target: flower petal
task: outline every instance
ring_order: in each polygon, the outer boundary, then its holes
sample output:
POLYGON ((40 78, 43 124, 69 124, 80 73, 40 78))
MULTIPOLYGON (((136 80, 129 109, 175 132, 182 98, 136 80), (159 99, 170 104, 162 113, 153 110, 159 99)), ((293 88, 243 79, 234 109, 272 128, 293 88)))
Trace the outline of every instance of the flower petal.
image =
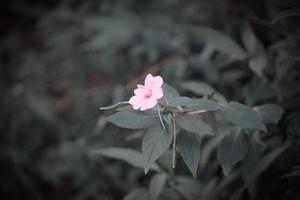
POLYGON ((153 78, 152 74, 148 74, 145 79, 145 87, 149 89, 151 89, 153 86, 153 82, 154 76, 153 78))
POLYGON ((153 79, 153 87, 158 88, 162 87, 163 81, 162 77, 160 76, 155 76, 153 79))
POLYGON ((138 88, 134 90, 134 94, 140 96, 145 96, 146 95, 148 90, 145 88, 140 88, 142 87, 138 88))
POLYGON ((152 96, 150 96, 156 99, 159 99, 163 97, 163 92, 162 88, 156 88, 152 89, 152 96))
POLYGON ((141 111, 142 111, 155 107, 156 103, 157 105, 157 100, 154 98, 150 98, 144 101, 142 106, 141 107, 141 111))
POLYGON ((132 108, 136 110, 138 109, 143 105, 145 101, 143 97, 141 96, 140 96, 134 95, 136 96, 132 96, 129 101, 129 105, 130 104, 134 107, 132 108))

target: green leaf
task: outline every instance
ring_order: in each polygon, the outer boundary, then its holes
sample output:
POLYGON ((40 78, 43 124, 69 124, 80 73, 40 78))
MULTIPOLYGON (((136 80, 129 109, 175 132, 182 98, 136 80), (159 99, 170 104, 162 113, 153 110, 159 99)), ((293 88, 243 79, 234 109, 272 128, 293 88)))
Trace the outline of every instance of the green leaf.
POLYGON ((201 96, 205 96, 213 94, 212 99, 218 102, 223 103, 227 103, 227 101, 225 97, 217 91, 211 86, 203 82, 187 81, 189 82, 185 82, 180 86, 184 89, 192 92, 196 94, 201 96))
POLYGON ((256 37, 253 31, 249 25, 246 25, 243 32, 242 38, 245 46, 250 55, 249 61, 249 65, 250 69, 260 77, 264 77, 263 72, 263 71, 266 67, 267 63, 266 53, 264 47, 256 37))
POLYGON ((186 130, 191 132, 196 133, 201 137, 205 135, 212 135, 212 131, 210 127, 203 121, 199 118, 201 117, 197 115, 195 115, 180 114, 176 116, 176 122, 178 125, 180 127, 186 130))
POLYGON ((159 197, 164 188, 168 177, 167 174, 163 173, 159 173, 155 175, 154 175, 151 180, 150 182, 149 191, 151 199, 152 200, 157 200, 159 197))
POLYGON ((190 105, 193 101, 193 99, 186 97, 178 96, 180 97, 176 97, 170 100, 169 105, 174 107, 181 106, 185 106, 190 105))
POLYGON ((142 150, 144 162, 144 169, 146 175, 149 169, 153 164, 169 147, 172 141, 172 133, 171 135, 169 131, 164 131, 161 126, 159 123, 155 124, 147 130, 143 138, 142 146, 142 150))
POLYGON ((165 153, 157 160, 157 162, 161 169, 162 169, 167 172, 169 173, 167 174, 172 174, 174 170, 172 164, 172 151, 169 149, 167 149, 165 153))
POLYGON ((239 130, 233 129, 228 133, 224 136, 221 142, 218 147, 217 152, 217 158, 219 161, 222 167, 223 173, 227 176, 234 166, 245 157, 246 154, 248 149, 249 140, 247 134, 243 133, 240 128, 239 130))
POLYGON ((277 124, 279 120, 280 120, 283 113, 284 113, 283 109, 279 106, 274 104, 267 104, 265 105, 257 106, 253 108, 256 111, 260 114, 263 119, 264 122, 266 123, 277 124))
POLYGON ((179 151, 184 161, 188 168, 191 172, 194 177, 196 178, 197 174, 197 169, 199 164, 201 153, 201 149, 200 151, 201 145, 201 138, 193 133, 186 131, 181 131, 179 134, 178 139, 178 143, 179 151))
POLYGON ((168 104, 170 100, 176 97, 179 97, 180 96, 178 92, 172 87, 166 83, 163 83, 163 92, 164 96, 163 98, 168 101, 167 102, 168 104))
POLYGON ((251 108, 237 102, 230 102, 226 105, 222 105, 221 110, 222 113, 225 119, 233 124, 242 128, 252 129, 256 129, 260 130, 267 131, 267 130, 260 115, 251 108))
POLYGON ((127 111, 121 111, 123 112, 118 112, 106 118, 107 121, 116 125, 122 128, 135 129, 141 129, 146 128, 150 126, 159 119, 157 115, 149 115, 141 114, 133 112, 127 111))
MULTIPOLYGON (((137 151, 132 149, 125 148, 109 147, 111 148, 106 148, 94 150, 90 151, 92 157, 93 156, 101 155, 116 159, 127 162, 127 163, 132 165, 132 166, 140 168, 144 168, 144 164, 143 157, 141 153, 137 151)), ((151 166, 151 169, 158 171, 159 169, 158 165, 157 165, 153 163, 151 166)))
POLYGON ((149 194, 148 194, 147 190, 146 190, 142 188, 138 188, 136 189, 135 189, 128 194, 122 199, 125 200, 150 200, 149 194))
POLYGON ((200 110, 213 111, 217 111, 219 108, 218 104, 211 100, 205 99, 193 99, 186 97, 177 97, 173 99, 169 102, 170 106, 178 107, 179 106, 184 106, 190 108, 192 108, 200 110))
POLYGON ((246 52, 242 49, 238 43, 231 38, 226 35, 225 34, 211 28, 203 26, 190 26, 188 27, 187 27, 191 34, 191 37, 195 40, 199 39, 206 43, 206 44, 219 51, 227 54, 236 59, 244 59, 246 56, 246 52))

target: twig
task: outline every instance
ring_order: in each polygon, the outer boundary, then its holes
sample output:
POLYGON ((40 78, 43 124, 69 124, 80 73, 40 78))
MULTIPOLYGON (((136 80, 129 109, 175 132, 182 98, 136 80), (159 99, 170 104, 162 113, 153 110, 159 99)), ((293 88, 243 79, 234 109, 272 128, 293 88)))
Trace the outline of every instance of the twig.
POLYGON ((119 105, 123 104, 127 104, 130 102, 127 101, 123 101, 125 102, 119 102, 113 105, 108 106, 104 107, 100 107, 99 109, 101 110, 105 110, 114 108, 118 106, 119 105))
POLYGON ((175 168, 176 162, 176 128, 175 117, 175 113, 172 112, 172 122, 173 134, 173 138, 172 153, 172 167, 175 168))
POLYGON ((157 103, 157 108, 158 114, 160 121, 161 124, 164 130, 166 130, 165 126, 162 119, 160 111, 158 104, 157 103))

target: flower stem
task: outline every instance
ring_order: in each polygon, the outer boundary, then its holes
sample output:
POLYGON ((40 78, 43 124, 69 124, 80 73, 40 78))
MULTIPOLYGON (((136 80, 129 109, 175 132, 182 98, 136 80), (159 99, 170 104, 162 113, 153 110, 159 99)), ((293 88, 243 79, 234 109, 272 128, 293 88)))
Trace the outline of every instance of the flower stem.
POLYGON ((160 111, 158 104, 157 103, 157 108, 158 114, 160 121, 161 124, 164 130, 166 130, 165 126, 162 119, 160 111))
POLYGON ((125 102, 119 102, 113 105, 108 106, 104 107, 100 107, 99 109, 101 110, 105 110, 114 108, 118 106, 119 105, 123 104, 127 104, 130 102, 127 101, 123 101, 125 102))
POLYGON ((173 138, 172 153, 172 167, 175 168, 176 162, 176 128, 175 117, 175 113, 172 112, 172 122, 173 134, 173 138))

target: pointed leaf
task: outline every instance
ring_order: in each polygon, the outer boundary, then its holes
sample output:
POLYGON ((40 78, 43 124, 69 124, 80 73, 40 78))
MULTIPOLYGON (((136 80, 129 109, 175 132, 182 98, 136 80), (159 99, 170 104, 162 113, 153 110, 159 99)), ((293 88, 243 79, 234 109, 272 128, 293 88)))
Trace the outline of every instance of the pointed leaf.
POLYGON ((277 105, 273 104, 267 104, 265 105, 257 106, 253 108, 256 111, 262 116, 264 122, 266 123, 277 124, 281 117, 284 112, 282 108, 277 105))
POLYGON ((166 83, 163 83, 163 95, 164 93, 163 99, 167 100, 168 102, 172 99, 176 97, 179 97, 180 96, 178 92, 172 87, 166 83))
POLYGON ((223 33, 220 32, 209 27, 201 26, 191 26, 187 27, 190 31, 195 40, 200 39, 208 45, 217 50, 227 54, 236 59, 244 59, 246 56, 246 52, 242 49, 238 43, 228 36, 223 33))
POLYGON ((201 145, 201 138, 193 133, 186 131, 181 131, 179 134, 178 139, 178 143, 179 151, 184 161, 188 168, 191 172, 194 177, 196 178, 197 174, 197 169, 199 164, 201 153, 201 149, 200 151, 201 145))
POLYGON ((247 135, 240 130, 233 129, 228 133, 224 136, 217 150, 217 158, 221 164, 224 175, 228 175, 229 173, 236 164, 244 158, 247 152, 248 148, 249 140, 247 135))
MULTIPOLYGON (((144 168, 144 164, 143 157, 141 153, 137 151, 132 149, 124 148, 111 147, 109 148, 105 148, 101 149, 93 150, 90 152, 92 156, 101 155, 116 159, 126 162, 130 164, 135 167, 142 168, 144 168)), ((158 171, 159 169, 158 165, 154 164, 151 167, 151 169, 156 170, 158 171)))
POLYGON ((250 55, 249 62, 249 66, 252 71, 258 75, 258 76, 263 78, 263 71, 265 68, 267 64, 267 62, 266 53, 264 48, 260 41, 258 40, 250 26, 251 25, 246 25, 243 32, 242 38, 245 46, 250 55))
POLYGON ((191 132, 196 133, 201 137, 204 135, 212 135, 213 133, 211 129, 205 122, 200 119, 200 116, 194 115, 182 114, 180 114, 176 116, 176 122, 178 125, 180 127, 186 130, 191 132))
POLYGON ((172 134, 168 131, 163 130, 160 124, 156 123, 158 124, 155 124, 147 130, 144 136, 142 144, 142 150, 144 161, 144 169, 146 175, 149 169, 153 164, 169 147, 172 141, 172 134))
POLYGON ((260 130, 267 131, 262 119, 260 115, 251 108, 237 102, 230 102, 226 105, 222 105, 221 110, 222 113, 225 119, 233 124, 242 128, 252 129, 256 129, 260 130))
POLYGON ((118 112, 106 118, 107 121, 112 123, 122 128, 135 129, 141 129, 146 128, 150 126, 159 119, 157 115, 151 115, 141 114, 133 112, 127 111, 121 111, 123 112, 118 112))
POLYGON ((215 111, 219 109, 219 108, 218 104, 211 100, 205 99, 203 98, 193 99, 186 97, 176 97, 170 101, 170 106, 174 106, 175 107, 180 106, 184 106, 190 108, 201 110, 211 111, 215 111))
POLYGON ((217 91, 211 86, 203 82, 190 81, 182 84, 181 87, 186 90, 193 92, 195 94, 202 96, 211 95, 212 93, 214 94, 212 98, 213 99, 218 102, 225 103, 227 102, 226 98, 221 94, 217 91))

